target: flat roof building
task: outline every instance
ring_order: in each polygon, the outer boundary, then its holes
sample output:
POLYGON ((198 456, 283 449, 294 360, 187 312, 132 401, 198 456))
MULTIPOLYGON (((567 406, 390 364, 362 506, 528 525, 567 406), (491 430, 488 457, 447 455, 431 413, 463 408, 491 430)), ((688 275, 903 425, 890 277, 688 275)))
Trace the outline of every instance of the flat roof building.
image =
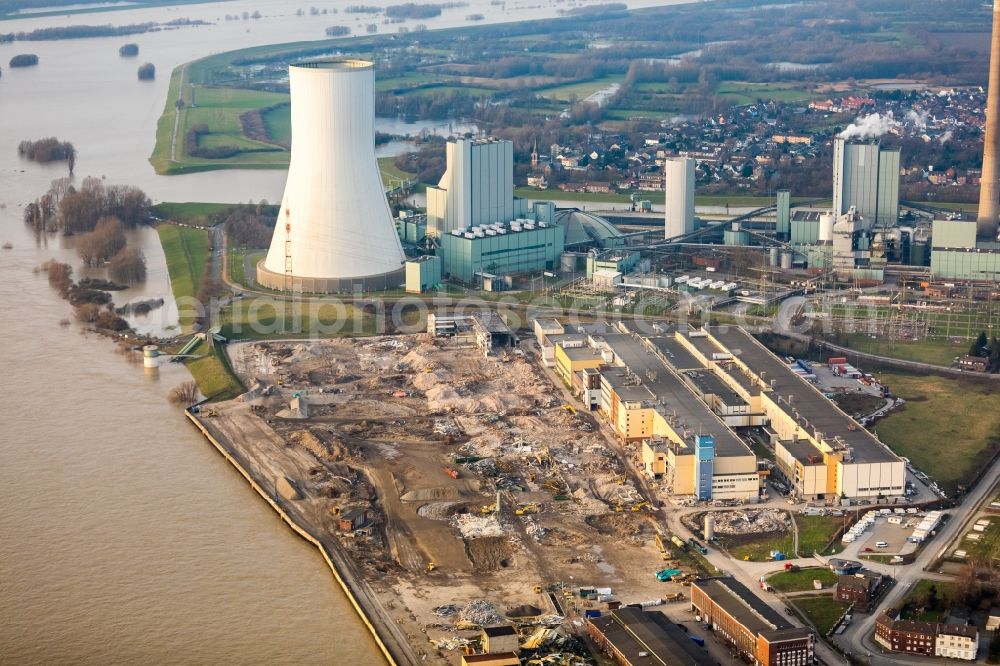
POLYGON ((864 428, 740 327, 707 327, 697 345, 710 344, 721 353, 730 355, 711 362, 717 369, 732 379, 730 386, 738 387, 748 380, 759 388, 758 403, 749 392, 741 395, 750 400, 752 410, 757 408, 766 415, 769 427, 775 432, 778 467, 801 496, 822 498, 828 495, 852 498, 904 495, 905 485, 905 466, 902 460, 864 428))

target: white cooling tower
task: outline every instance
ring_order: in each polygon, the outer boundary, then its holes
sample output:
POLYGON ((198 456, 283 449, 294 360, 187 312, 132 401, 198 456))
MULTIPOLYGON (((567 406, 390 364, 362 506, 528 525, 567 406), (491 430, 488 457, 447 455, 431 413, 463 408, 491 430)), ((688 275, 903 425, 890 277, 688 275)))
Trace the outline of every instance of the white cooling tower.
POLYGON ((374 151, 374 67, 371 62, 351 59, 336 59, 289 66, 292 140, 291 160, 280 211, 269 252, 257 268, 257 282, 272 289, 312 292, 330 292, 381 289, 397 286, 404 281, 404 255, 389 208, 374 151))

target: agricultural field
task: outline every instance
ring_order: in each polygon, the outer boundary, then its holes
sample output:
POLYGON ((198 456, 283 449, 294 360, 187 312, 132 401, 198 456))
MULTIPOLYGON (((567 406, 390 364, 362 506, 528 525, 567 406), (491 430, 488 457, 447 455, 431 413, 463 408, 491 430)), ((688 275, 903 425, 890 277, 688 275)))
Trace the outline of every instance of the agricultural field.
POLYGON ((879 381, 889 386, 892 393, 906 399, 906 404, 878 421, 873 428, 877 435, 897 453, 910 459, 915 467, 928 473, 946 492, 953 493, 970 482, 1000 449, 1000 395, 993 384, 969 380, 883 371, 875 374, 879 381), (942 445, 949 451, 949 465, 940 465, 942 445))

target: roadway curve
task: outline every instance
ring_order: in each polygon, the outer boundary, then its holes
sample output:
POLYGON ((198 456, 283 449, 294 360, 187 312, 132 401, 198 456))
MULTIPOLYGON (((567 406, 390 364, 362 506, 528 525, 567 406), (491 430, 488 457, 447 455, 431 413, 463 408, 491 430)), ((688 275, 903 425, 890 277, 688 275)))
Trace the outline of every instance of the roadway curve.
POLYGON ((996 488, 997 482, 988 483, 985 479, 997 479, 1000 474, 1000 459, 997 459, 982 477, 982 481, 963 497, 961 505, 949 511, 951 518, 938 532, 932 542, 928 543, 913 564, 899 568, 901 572, 896 578, 896 584, 885 596, 873 612, 851 626, 835 640, 842 648, 857 656, 873 654, 879 655, 879 663, 910 664, 924 666, 928 659, 892 653, 882 653, 882 649, 871 640, 875 618, 882 610, 898 606, 909 591, 914 582, 923 578, 946 579, 935 572, 926 572, 927 568, 944 553, 958 534, 965 530, 981 504, 996 488))

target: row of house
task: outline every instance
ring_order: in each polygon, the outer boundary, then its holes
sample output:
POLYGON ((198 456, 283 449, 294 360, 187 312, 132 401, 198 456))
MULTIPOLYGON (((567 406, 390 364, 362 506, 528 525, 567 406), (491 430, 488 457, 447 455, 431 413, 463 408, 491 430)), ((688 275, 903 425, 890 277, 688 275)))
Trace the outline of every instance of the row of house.
POLYGON ((875 642, 886 649, 891 651, 975 661, 977 653, 979 637, 978 630, 975 626, 898 619, 898 615, 886 610, 876 618, 874 638, 875 642))

